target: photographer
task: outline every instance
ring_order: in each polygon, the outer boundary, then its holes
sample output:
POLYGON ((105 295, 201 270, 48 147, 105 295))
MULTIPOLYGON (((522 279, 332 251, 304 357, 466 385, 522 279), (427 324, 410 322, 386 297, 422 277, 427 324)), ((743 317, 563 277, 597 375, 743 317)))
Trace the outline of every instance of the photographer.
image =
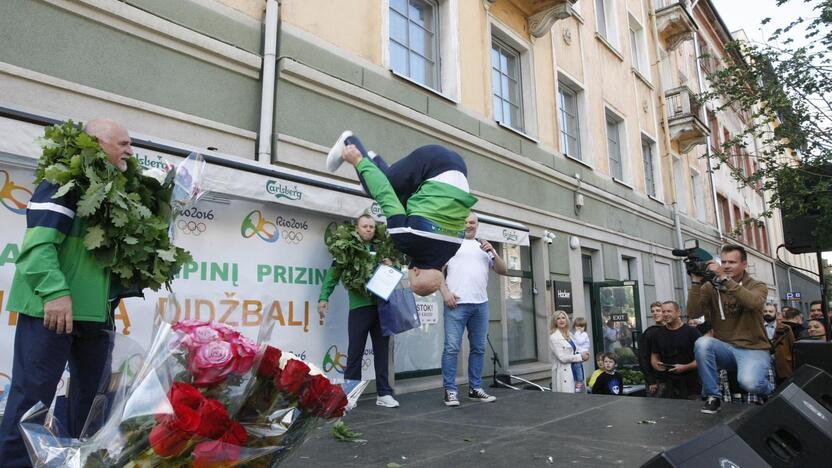
POLYGON ((725 245, 720 252, 721 265, 711 261, 705 265, 705 271, 696 271, 688 265, 691 282, 686 308, 690 317, 704 316, 713 326, 713 337, 704 336, 695 342, 695 358, 706 402, 701 412, 713 415, 720 410, 721 397, 718 378, 718 369, 736 370, 740 387, 747 392, 763 396, 768 395, 773 389, 768 379, 770 362, 769 343, 763 322, 763 310, 768 291, 767 285, 752 278, 747 272, 747 255, 743 246, 725 245))

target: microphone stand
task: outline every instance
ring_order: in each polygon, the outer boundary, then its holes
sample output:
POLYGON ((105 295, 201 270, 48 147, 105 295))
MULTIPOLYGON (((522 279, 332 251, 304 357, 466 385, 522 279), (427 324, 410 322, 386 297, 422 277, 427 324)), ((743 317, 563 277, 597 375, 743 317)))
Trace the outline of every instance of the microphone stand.
POLYGON ((490 340, 490 335, 487 334, 487 341, 492 353, 492 358, 491 358, 493 366, 492 381, 493 379, 492 387, 497 388, 502 387, 514 390, 521 390, 523 389, 510 384, 513 380, 518 380, 529 385, 534 387, 540 391, 551 391, 550 388, 542 386, 530 381, 510 374, 506 374, 509 379, 509 383, 501 381, 497 380, 497 375, 496 370, 498 365, 503 372, 505 370, 500 361, 497 353, 490 340))

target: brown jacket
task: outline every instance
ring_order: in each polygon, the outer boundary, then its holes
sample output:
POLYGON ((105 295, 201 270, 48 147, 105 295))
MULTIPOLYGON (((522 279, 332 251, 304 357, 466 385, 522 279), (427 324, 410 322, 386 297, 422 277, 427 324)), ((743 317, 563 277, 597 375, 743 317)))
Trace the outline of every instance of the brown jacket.
POLYGON ((692 285, 689 291, 686 310, 690 318, 704 317, 712 326, 714 337, 739 348, 769 350, 770 346, 764 326, 763 309, 768 293, 768 285, 754 279, 746 272, 739 284, 731 278, 726 283, 727 291, 718 293, 712 284, 692 285), (721 297, 724 319, 721 317, 719 303, 721 297))

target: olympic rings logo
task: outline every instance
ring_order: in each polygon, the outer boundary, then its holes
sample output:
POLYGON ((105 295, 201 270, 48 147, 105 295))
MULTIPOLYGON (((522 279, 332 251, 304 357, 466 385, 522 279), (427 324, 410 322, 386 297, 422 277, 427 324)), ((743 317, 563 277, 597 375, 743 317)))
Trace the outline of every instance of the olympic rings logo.
POLYGON ((347 355, 339 352, 336 345, 332 345, 326 352, 322 364, 322 368, 325 373, 331 372, 333 369, 342 374, 345 372, 346 362, 347 355))
POLYGON ((245 238, 250 238, 256 235, 265 242, 272 243, 277 241, 279 237, 279 232, 275 224, 266 220, 263 216, 262 212, 258 210, 252 210, 244 219, 241 225, 241 235, 245 238))
POLYGON ((300 243, 303 239, 303 233, 299 231, 283 230, 282 233, 284 239, 287 243, 296 244, 300 243))
POLYGON ((187 235, 191 235, 198 236, 205 232, 207 228, 205 223, 193 221, 187 221, 181 218, 177 223, 177 227, 184 233, 187 235))
POLYGON ((0 170, 0 177, 2 177, 2 183, 0 183, 0 203, 13 213, 18 214, 25 215, 28 203, 32 195, 32 191, 23 186, 17 184, 11 180, 11 175, 5 170, 0 170))

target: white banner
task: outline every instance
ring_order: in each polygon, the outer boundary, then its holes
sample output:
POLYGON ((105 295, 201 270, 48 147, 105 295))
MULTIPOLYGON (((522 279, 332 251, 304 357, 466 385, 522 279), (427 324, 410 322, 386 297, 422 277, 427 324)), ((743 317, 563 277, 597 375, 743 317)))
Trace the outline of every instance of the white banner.
MULTIPOLYGON (((330 222, 341 220, 273 203, 265 203, 209 194, 175 222, 175 242, 192 252, 194 261, 184 266, 173 286, 179 306, 178 319, 218 320, 236 327, 249 337, 256 338, 265 317, 272 317, 276 323, 271 342, 323 368, 331 378, 341 379, 346 365, 348 302, 346 292, 340 285, 331 297, 329 314, 325 323, 318 321, 317 305, 320 288, 331 260, 323 241, 324 230, 330 222)), ((25 208, 32 191, 33 171, 0 163, 0 225, 4 226, 0 234, 0 341, 5 349, 0 355, 0 390, 10 380, 14 331, 17 316, 5 308, 25 227, 25 208)), ((151 337, 153 318, 158 308, 166 305, 168 292, 146 290, 146 297, 126 299, 118 308, 115 315, 117 331, 147 346, 151 337)), ((362 366, 364 379, 374 379, 372 349, 369 339, 362 366)))

